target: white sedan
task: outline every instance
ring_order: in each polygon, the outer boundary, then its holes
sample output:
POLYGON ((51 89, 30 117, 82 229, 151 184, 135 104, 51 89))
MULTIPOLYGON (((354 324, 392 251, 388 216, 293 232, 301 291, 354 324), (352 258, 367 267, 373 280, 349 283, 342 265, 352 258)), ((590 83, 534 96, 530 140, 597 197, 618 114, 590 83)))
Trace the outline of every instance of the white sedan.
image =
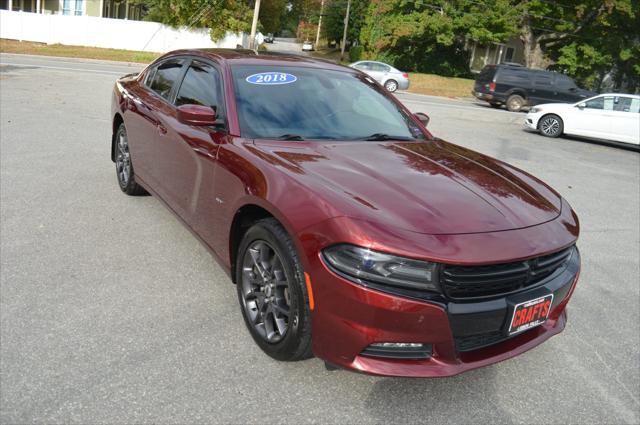
POLYGON ((627 143, 640 146, 640 96, 627 94, 602 94, 574 104, 543 104, 532 107, 526 117, 525 125, 531 129, 539 131, 543 135, 549 137, 557 137, 563 134, 627 143))

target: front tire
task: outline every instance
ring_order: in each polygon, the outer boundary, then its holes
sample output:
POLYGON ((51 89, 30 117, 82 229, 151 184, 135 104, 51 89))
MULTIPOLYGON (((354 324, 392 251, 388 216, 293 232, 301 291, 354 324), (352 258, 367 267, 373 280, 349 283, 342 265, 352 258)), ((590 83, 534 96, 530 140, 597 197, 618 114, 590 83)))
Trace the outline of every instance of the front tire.
POLYGON ((293 241, 279 222, 272 218, 259 220, 246 232, 239 246, 235 271, 238 297, 245 323, 253 339, 266 354, 275 359, 282 361, 296 361, 312 357, 311 344, 311 317, 304 275, 293 241))
POLYGON ((396 91, 398 87, 398 83, 394 80, 389 80, 385 82, 384 86, 386 90, 392 93, 396 91))
POLYGON ((145 189, 136 182, 129 147, 126 129, 124 123, 121 123, 117 131, 115 138, 115 159, 116 169, 119 186, 124 193, 131 196, 138 196, 147 195, 148 193, 145 189))
POLYGON ((538 128, 541 134, 547 137, 556 138, 560 136, 563 132, 563 122, 561 118, 557 115, 553 114, 549 114, 544 116, 539 120, 538 124, 538 128))

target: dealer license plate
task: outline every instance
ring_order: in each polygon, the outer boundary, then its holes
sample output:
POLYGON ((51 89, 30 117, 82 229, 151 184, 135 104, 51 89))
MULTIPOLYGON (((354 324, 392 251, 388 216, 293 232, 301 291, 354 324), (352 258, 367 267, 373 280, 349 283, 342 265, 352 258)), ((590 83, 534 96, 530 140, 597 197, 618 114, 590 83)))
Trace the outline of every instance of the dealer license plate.
POLYGON ((510 335, 524 331, 540 325, 547 320, 552 304, 553 298, 553 294, 551 294, 541 297, 518 304, 515 307, 509 330, 510 335))

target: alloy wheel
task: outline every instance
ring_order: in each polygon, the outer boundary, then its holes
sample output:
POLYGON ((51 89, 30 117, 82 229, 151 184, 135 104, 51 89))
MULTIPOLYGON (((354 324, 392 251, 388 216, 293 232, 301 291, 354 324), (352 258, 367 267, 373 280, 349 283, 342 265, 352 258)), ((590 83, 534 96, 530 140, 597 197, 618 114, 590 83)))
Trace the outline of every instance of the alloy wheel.
POLYGON ((289 327, 290 319, 290 307, 289 284, 281 258, 269 243, 262 240, 258 240, 249 245, 244 254, 242 276, 242 301, 250 324, 264 340, 270 343, 277 343, 283 339, 289 327))
POLYGON ((390 92, 393 92, 397 90, 397 86, 398 87, 396 82, 392 80, 390 80, 385 84, 385 88, 390 92))
POLYGON ((548 136, 555 136, 558 132, 560 128, 560 123, 556 118, 552 117, 545 117, 540 124, 540 129, 542 133, 548 136))
POLYGON ((127 136, 125 131, 120 131, 118 134, 116 160, 116 164, 118 179, 122 187, 126 187, 131 177, 131 159, 129 151, 127 136))

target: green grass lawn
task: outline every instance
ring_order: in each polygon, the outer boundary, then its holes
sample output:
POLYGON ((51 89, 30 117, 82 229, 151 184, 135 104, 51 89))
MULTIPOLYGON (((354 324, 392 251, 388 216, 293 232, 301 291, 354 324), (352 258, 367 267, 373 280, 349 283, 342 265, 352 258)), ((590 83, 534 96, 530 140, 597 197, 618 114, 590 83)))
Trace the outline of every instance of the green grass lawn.
POLYGON ((24 54, 82 58, 142 63, 148 63, 160 56, 160 53, 141 52, 124 50, 62 45, 58 44, 50 45, 39 43, 4 39, 0 39, 0 52, 24 54))

